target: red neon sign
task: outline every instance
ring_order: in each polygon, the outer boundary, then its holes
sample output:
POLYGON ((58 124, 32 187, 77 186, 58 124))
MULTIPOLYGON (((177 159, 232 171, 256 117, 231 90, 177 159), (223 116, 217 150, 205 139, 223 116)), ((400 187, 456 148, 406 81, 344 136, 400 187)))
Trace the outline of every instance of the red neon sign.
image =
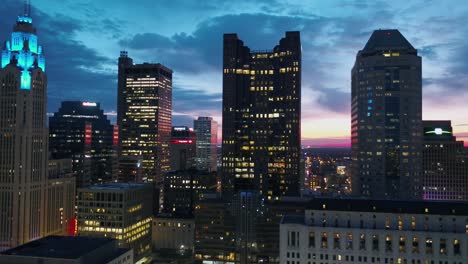
POLYGON ((192 144, 193 142, 193 140, 171 140, 170 143, 173 144, 192 144))
POLYGON ((78 223, 76 218, 72 218, 69 223, 68 235, 69 234, 71 236, 75 236, 77 233, 78 227, 78 223))
POLYGON ((114 125, 113 128, 113 145, 118 145, 119 138, 118 125, 114 125))
POLYGON ((85 137, 84 142, 85 140, 85 145, 87 145, 87 146, 91 145, 92 139, 92 124, 90 123, 86 123, 85 126, 85 137))

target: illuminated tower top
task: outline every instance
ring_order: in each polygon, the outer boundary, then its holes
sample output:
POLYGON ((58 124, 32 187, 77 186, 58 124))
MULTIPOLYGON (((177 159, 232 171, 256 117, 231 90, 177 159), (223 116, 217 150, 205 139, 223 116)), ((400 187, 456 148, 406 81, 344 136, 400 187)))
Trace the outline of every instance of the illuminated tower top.
POLYGON ((25 10, 24 15, 18 16, 16 24, 14 25, 10 40, 5 41, 2 51, 1 60, 1 67, 2 69, 11 64, 17 66, 21 71, 21 89, 25 89, 29 90, 31 86, 31 70, 39 68, 45 72, 45 58, 43 54, 42 46, 38 45, 38 41, 35 28, 32 23, 32 19, 30 16, 30 11, 29 3, 25 3, 25 10))

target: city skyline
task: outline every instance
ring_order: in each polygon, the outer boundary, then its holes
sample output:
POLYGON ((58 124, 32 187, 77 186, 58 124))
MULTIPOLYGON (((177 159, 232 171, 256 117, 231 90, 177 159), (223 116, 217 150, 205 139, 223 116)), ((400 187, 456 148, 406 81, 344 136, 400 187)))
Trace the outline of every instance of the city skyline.
MULTIPOLYGON (((434 119, 452 120, 455 134, 459 140, 468 141, 468 122, 463 115, 464 105, 467 95, 462 93, 468 73, 467 55, 461 40, 468 32, 463 26, 466 22, 467 7, 450 5, 431 5, 421 1, 405 1, 405 5, 389 5, 379 2, 357 2, 344 4, 338 1, 301 5, 299 1, 290 1, 284 6, 263 2, 254 4, 244 1, 216 5, 213 0, 200 5, 193 1, 174 1, 166 4, 141 1, 139 5, 130 8, 140 15, 138 19, 125 16, 124 1, 117 1, 113 6, 107 1, 85 5, 66 1, 58 8, 54 1, 38 0, 32 2, 32 13, 48 58, 49 100, 48 113, 56 112, 61 101, 68 100, 99 101, 107 112, 116 111, 117 77, 116 59, 121 49, 126 49, 133 54, 136 62, 160 62, 174 69, 174 125, 191 125, 195 117, 202 115, 212 116, 221 124, 222 33, 238 33, 248 46, 262 50, 274 45, 285 30, 300 30, 303 38, 302 144, 337 146, 349 145, 350 138, 350 71, 357 51, 363 48, 372 31, 379 28, 398 28, 418 50, 423 59, 423 120, 434 119)), ((11 32, 11 24, 22 11, 22 6, 17 1, 7 0, 0 8, 0 13, 4 18, 0 23, 0 32, 3 40, 11 32)))

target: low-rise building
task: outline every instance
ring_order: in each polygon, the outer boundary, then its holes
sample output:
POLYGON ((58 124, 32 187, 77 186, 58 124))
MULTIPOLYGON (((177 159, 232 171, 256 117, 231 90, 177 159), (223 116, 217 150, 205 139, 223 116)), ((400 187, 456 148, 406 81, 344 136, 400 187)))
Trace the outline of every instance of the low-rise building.
POLYGON ((136 261, 150 253, 151 249, 151 226, 153 211, 153 185, 150 183, 108 183, 110 184, 95 185, 84 188, 78 189, 78 236, 107 237, 118 239, 119 246, 133 248, 136 261))
POLYGON ((129 248, 119 248, 117 240, 109 238, 83 237, 61 236, 48 236, 19 246, 0 253, 0 263, 17 264, 45 263, 50 264, 134 264, 133 254, 133 250, 129 248))
POLYGON ((468 257, 468 203, 457 202, 368 200, 344 199, 313 199, 303 215, 288 215, 284 216, 280 225, 280 263, 293 264, 304 263, 308 264, 329 263, 451 263, 462 264, 468 257))
POLYGON ((168 216, 158 216, 153 219, 152 236, 152 240, 153 250, 157 252, 163 252, 168 254, 183 255, 191 255, 193 251, 194 241, 195 221, 193 217, 179 218, 168 216))

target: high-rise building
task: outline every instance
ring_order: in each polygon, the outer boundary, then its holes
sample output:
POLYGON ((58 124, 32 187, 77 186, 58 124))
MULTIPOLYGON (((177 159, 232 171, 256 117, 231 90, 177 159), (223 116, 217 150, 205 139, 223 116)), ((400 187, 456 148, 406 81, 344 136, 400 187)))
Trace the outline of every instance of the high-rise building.
POLYGON ((217 171, 217 139, 218 125, 216 121, 214 121, 212 117, 198 117, 198 119, 194 121, 194 129, 196 133, 196 167, 200 170, 217 171))
POLYGON ((421 59, 416 50, 404 37, 398 30, 375 30, 364 48, 358 52, 352 72, 352 122, 351 126, 352 138, 352 191, 354 195, 359 196, 380 199, 421 199, 422 153, 422 88, 421 59))
POLYGON ((92 184, 112 181, 113 176, 117 174, 117 158, 118 130, 116 126, 112 125, 98 103, 93 102, 71 101, 64 101, 59 109, 53 116, 49 118, 49 148, 52 159, 72 159, 73 163, 73 171, 76 175, 77 179, 77 186, 82 187, 92 184))
POLYGON ((464 141, 457 141, 456 137, 452 134, 453 130, 450 121, 430 120, 432 121, 423 121, 424 140, 423 159, 423 198, 429 200, 468 200, 468 154, 464 147, 464 141))
POLYGON ((142 158, 137 156, 121 156, 118 162, 118 172, 115 179, 116 182, 141 182, 143 181, 142 176, 142 168, 141 166, 142 158))
POLYGON ((78 189, 78 199, 77 203, 78 211, 78 236, 107 237, 118 239, 119 246, 133 248, 136 260, 143 259, 151 250, 151 226, 153 211, 153 184, 149 183, 107 183, 109 184, 95 185, 78 189))
POLYGON ((75 205, 76 189, 76 180, 75 175, 72 171, 72 159, 63 159, 61 160, 48 160, 48 185, 45 210, 46 210, 46 218, 44 235, 75 235, 76 231, 75 205))
POLYGON ((223 263, 230 264, 239 263, 240 256, 237 252, 236 241, 236 220, 231 210, 226 205, 224 200, 217 194, 206 194, 201 197, 195 208, 195 236, 194 253, 195 263, 223 263))
POLYGON ((175 171, 182 170, 186 170, 190 168, 195 167, 196 143, 196 135, 195 131, 191 128, 184 126, 174 126, 172 128, 170 144, 170 150, 171 170, 175 171))
POLYGON ((217 177, 216 172, 200 171, 193 169, 186 170, 172 171, 167 173, 164 178, 163 193, 163 212, 168 213, 174 216, 193 216, 194 207, 200 194, 206 192, 215 192, 217 185, 217 177))
POLYGON ((0 193, 1 208, 0 213, 0 250, 16 246, 41 237, 44 232, 45 200, 47 185, 47 157, 48 133, 46 125, 47 87, 47 77, 45 73, 45 61, 32 20, 27 7, 25 14, 18 17, 17 21, 13 28, 11 39, 6 41, 2 49, 0 71, 0 193))
POLYGON ((224 193, 236 193, 241 190, 251 190, 258 191, 260 196, 269 199, 278 199, 283 195, 299 195, 300 170, 299 165, 300 160, 301 80, 301 48, 299 32, 286 32, 286 36, 280 40, 279 45, 268 51, 252 51, 240 40, 236 34, 224 34, 223 75, 223 98, 222 151, 223 183, 224 193))
POLYGON ((122 51, 118 63, 118 113, 117 120, 119 128, 119 143, 120 145, 119 156, 141 156, 142 160, 143 176, 144 180, 162 182, 163 174, 170 169, 170 154, 169 143, 171 131, 172 97, 172 70, 160 64, 151 64, 147 63, 139 64, 133 64, 133 60, 128 56, 127 52, 122 51))

